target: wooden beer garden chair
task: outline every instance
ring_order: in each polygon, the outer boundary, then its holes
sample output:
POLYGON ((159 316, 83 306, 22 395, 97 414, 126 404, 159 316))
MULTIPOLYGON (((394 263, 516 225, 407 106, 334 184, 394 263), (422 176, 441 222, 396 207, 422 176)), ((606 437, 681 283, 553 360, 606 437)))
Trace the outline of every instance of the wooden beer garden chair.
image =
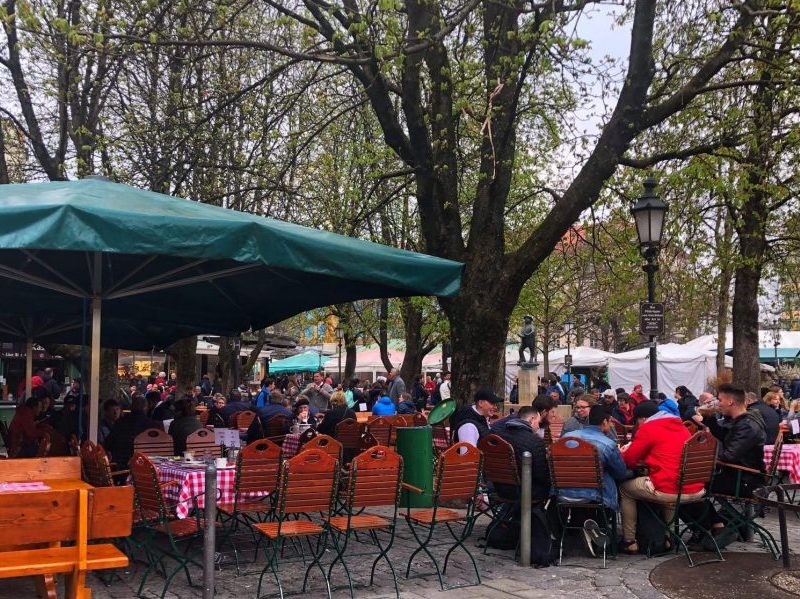
MULTIPOLYGON (((556 507, 561 529, 559 545, 559 565, 561 564, 564 540, 567 530, 582 530, 584 526, 571 525, 571 509, 582 508, 596 512, 604 533, 610 538, 612 553, 616 555, 616 514, 607 508, 603 503, 589 500, 581 501, 573 501, 561 499, 559 493, 561 489, 595 489, 602 497, 603 485, 603 474, 602 465, 597 449, 587 441, 576 437, 567 437, 557 440, 550 446, 548 454, 552 485, 554 489, 556 507)), ((604 544, 603 549, 603 568, 606 561, 606 549, 604 544)))
POLYGON ((134 451, 145 455, 166 456, 170 456, 174 455, 174 446, 172 437, 167 432, 162 429, 156 428, 150 428, 137 435, 134 439, 134 451))
MULTIPOLYGON (((406 572, 406 578, 410 575, 413 558, 421 551, 425 552, 433 564, 442 590, 445 590, 442 574, 446 574, 447 565, 452 552, 459 547, 465 552, 472 562, 477 578, 477 584, 481 583, 480 574, 474 558, 464 543, 472 532, 477 515, 475 513, 475 501, 479 486, 483 460, 481 452, 474 446, 462 442, 454 445, 441 454, 436 464, 433 485, 433 507, 428 509, 420 509, 413 511, 409 507, 405 517, 411 531, 419 546, 409 557, 406 572), (454 541, 447 551, 442 570, 429 547, 439 524, 444 524, 454 541), (464 514, 452 509, 441 507, 442 502, 463 501, 467 505, 464 514), (454 530, 454 525, 460 525, 460 530, 454 530), (417 528, 422 529, 422 534, 418 533, 417 528)), ((407 484, 403 487, 413 491, 407 484)))
POLYGON ((366 430, 377 440, 379 445, 388 446, 390 445, 392 426, 389 420, 384 417, 374 417, 367 422, 366 430))
POLYGON ((192 584, 188 566, 193 565, 202 570, 203 565, 194 558, 198 552, 193 546, 196 541, 202 537, 205 523, 199 516, 196 498, 194 498, 196 516, 178 520, 175 515, 175 506, 168 505, 164 499, 162 489, 168 485, 176 482, 159 483, 157 471, 155 467, 146 455, 136 451, 130 461, 130 468, 137 500, 146 535, 144 541, 149 559, 149 564, 143 574, 137 595, 141 595, 150 574, 154 569, 162 570, 165 574, 166 579, 161 595, 163 599, 173 579, 182 569, 185 573, 188 583, 192 584), (167 574, 165 560, 173 560, 177 565, 167 574))
POLYGON ((265 436, 278 445, 282 445, 285 436, 288 432, 290 423, 288 418, 284 416, 279 415, 269 418, 265 424, 264 429, 265 436))
POLYGON ((361 449, 361 438, 364 427, 354 419, 348 418, 337 423, 335 430, 335 438, 342 444, 345 463, 348 463, 361 449))
POLYGON ((281 555, 284 539, 318 538, 317 547, 313 554, 313 559, 306 570, 302 590, 304 594, 312 567, 317 567, 324 576, 328 598, 331 594, 328 577, 320 561, 325 551, 328 522, 333 513, 339 478, 339 463, 324 451, 317 449, 308 449, 282 463, 278 484, 274 522, 252 524, 253 529, 267 539, 265 554, 267 562, 260 575, 257 596, 260 598, 264 575, 270 570, 275 580, 280 596, 284 597, 278 569, 278 562, 281 555), (321 512, 322 522, 295 519, 298 515, 321 512))
POLYGON ((222 447, 216 443, 214 432, 204 428, 201 428, 187 436, 186 441, 186 450, 194 453, 196 459, 202 459, 207 455, 215 458, 222 457, 222 447))
POLYGON ((310 449, 319 449, 325 452, 342 464, 342 457, 343 447, 341 443, 329 435, 321 434, 317 434, 303 446, 301 450, 304 451, 310 449))
MULTIPOLYGON (((711 484, 716 466, 717 441, 707 429, 696 433, 685 442, 682 450, 681 467, 678 476, 677 487, 680 491, 686 485, 690 485, 694 483, 702 483, 707 487, 711 484)), ((680 518, 687 519, 689 515, 680 513, 681 506, 690 503, 699 503, 705 501, 705 497, 689 501, 679 492, 674 502, 668 506, 674 510, 671 519, 665 519, 661 510, 653 509, 653 505, 659 506, 664 504, 652 504, 644 501, 645 508, 659 520, 670 539, 675 542, 675 549, 681 548, 684 552, 691 567, 698 565, 724 560, 715 541, 714 545, 717 558, 695 563, 689 549, 683 539, 683 534, 690 529, 689 523, 681 530, 680 525, 680 518)), ((702 532, 713 541, 713 537, 707 530, 702 532)), ((651 556, 651 547, 647 546, 647 555, 651 556)), ((699 525, 695 525, 693 529, 702 530, 699 525)))
MULTIPOLYGON (((496 434, 485 435, 480 439, 477 446, 483 455, 483 483, 492 483, 492 491, 487 493, 489 501, 489 506, 485 512, 492 518, 486 529, 485 535, 487 539, 492 530, 499 524, 502 508, 507 505, 520 504, 520 481, 519 472, 513 447, 506 441, 496 434)), ((488 548, 488 543, 484 548, 484 554, 488 548)))
POLYGON ((247 431, 257 415, 254 411, 247 410, 238 412, 231 415, 230 420, 230 427, 239 429, 241 431, 247 431))
MULTIPOLYGON (((376 567, 382 558, 386 562, 392 575, 398 599, 400 598, 395 570, 387 555, 393 545, 402 480, 403 464, 401 456, 386 446, 375 446, 358 455, 352 460, 344 491, 343 515, 334 516, 328 521, 337 555, 329 566, 328 575, 329 581, 334 567, 340 561, 347 576, 351 599, 354 595, 352 578, 345 559, 345 553, 351 536, 359 532, 367 532, 378 550, 378 554, 372 564, 369 586, 373 584, 376 567), (364 513, 364 509, 377 507, 391 507, 391 515, 387 517, 364 513), (384 545, 378 535, 381 531, 389 535, 384 545)), ((365 553, 357 553, 350 556, 361 556, 365 553)))
MULTIPOLYGON (((240 571, 240 563, 238 549, 232 538, 242 524, 252 532, 250 525, 265 521, 273 511, 274 494, 276 489, 281 458, 281 448, 268 439, 260 439, 242 448, 237 457, 232 503, 217 502, 218 517, 225 528, 220 540, 220 548, 230 538, 238 575, 240 571)), ((261 539, 253 537, 256 544, 261 539)))

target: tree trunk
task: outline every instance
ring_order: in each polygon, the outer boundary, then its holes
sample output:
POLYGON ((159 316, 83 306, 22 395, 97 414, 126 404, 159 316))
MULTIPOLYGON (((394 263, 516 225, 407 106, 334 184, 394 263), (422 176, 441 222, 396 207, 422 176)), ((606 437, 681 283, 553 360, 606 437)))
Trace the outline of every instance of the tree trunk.
POLYGON ((378 341, 381 360, 388 373, 393 367, 393 366, 388 354, 388 311, 389 299, 380 299, 379 324, 379 337, 378 341))
POLYGON ((227 394, 233 386, 238 385, 238 382, 234 381, 234 359, 239 359, 239 357, 234 355, 234 339, 230 337, 220 337, 220 342, 218 355, 219 359, 218 367, 221 374, 221 384, 223 394, 227 394))
POLYGON ((120 399, 120 389, 118 373, 118 350, 101 348, 100 367, 100 389, 99 398, 101 403, 108 399, 120 399))
POLYGON ((716 360, 717 372, 720 373, 724 370, 725 366, 726 349, 725 345, 727 328, 729 321, 730 297, 730 288, 734 272, 734 269, 730 261, 726 261, 721 270, 718 294, 717 321, 717 337, 716 360))
POLYGON ((345 360, 343 377, 343 381, 350 381, 353 377, 355 372, 357 361, 357 349, 355 343, 355 338, 352 338, 345 334, 345 360))
POLYGON ((542 349, 543 359, 542 367, 546 377, 549 373, 549 349, 550 329, 549 325, 545 325, 542 336, 542 342, 541 347, 542 349))
POLYGON ((463 278, 461 292, 454 298, 442 298, 442 304, 450 320, 452 349, 452 396, 460 404, 470 403, 475 390, 480 387, 489 387, 500 395, 504 390, 503 372, 498 367, 505 352, 505 344, 513 303, 509 305, 509 298, 517 299, 518 293, 510 292, 501 281, 495 281, 489 286, 483 276, 467 276, 463 278))
POLYGON ((182 397, 187 388, 197 385, 197 369, 196 358, 197 336, 191 336, 180 340, 169 347, 167 351, 172 356, 175 361, 176 376, 177 384, 176 397, 182 397))
POLYGON ((257 337, 255 345, 242 368, 242 372, 247 373, 248 377, 259 359, 259 356, 266 342, 266 329, 262 329, 257 332, 257 337))
POLYGON ((423 317, 422 310, 415 306, 412 300, 404 298, 400 300, 403 310, 403 318, 405 333, 405 354, 400 370, 400 374, 409 389, 414 377, 422 373, 422 359, 433 349, 434 345, 429 343, 425 345, 422 333, 423 317))
POLYGON ((759 324, 758 290, 761 276, 761 267, 753 264, 743 264, 736 269, 736 274, 733 304, 733 350, 734 354, 733 369, 733 382, 740 385, 747 391, 758 392, 760 387, 759 346, 758 338, 759 324))

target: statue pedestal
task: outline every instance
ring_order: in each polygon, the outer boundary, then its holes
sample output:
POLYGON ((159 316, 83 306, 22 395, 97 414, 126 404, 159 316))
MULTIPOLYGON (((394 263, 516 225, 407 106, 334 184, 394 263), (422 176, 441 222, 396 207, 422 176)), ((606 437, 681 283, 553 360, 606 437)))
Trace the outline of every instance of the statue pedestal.
POLYGON ((536 363, 523 363, 518 372, 518 386, 519 406, 531 405, 538 392, 538 372, 536 363))

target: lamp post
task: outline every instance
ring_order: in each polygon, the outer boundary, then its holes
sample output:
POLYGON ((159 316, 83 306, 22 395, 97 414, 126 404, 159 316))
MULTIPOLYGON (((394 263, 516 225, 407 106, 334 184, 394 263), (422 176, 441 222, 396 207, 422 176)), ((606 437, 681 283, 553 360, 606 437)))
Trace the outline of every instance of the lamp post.
MULTIPOLYGON (((647 263, 642 267, 647 276, 648 290, 648 304, 655 304, 655 274, 658 270, 657 260, 662 238, 664 220, 668 207, 655 193, 657 183, 654 178, 648 177, 644 182, 644 192, 630 208, 635 221, 641 252, 647 263)), ((650 378, 651 384, 650 399, 656 402, 658 394, 657 367, 657 335, 649 334, 650 368, 650 378)))
POLYGON ((777 318, 772 320, 772 331, 774 351, 774 358, 776 371, 776 375, 778 374, 779 366, 778 352, 778 348, 780 344, 780 325, 781 327, 780 320, 777 318))
POLYGON ((569 387, 572 383, 571 374, 572 361, 571 350, 571 334, 574 328, 574 321, 571 319, 567 319, 564 324, 564 332, 566 336, 567 340, 567 353, 565 357, 566 367, 567 365, 568 379, 567 384, 569 387))
POLYGON ((342 348, 344 337, 344 331, 340 323, 336 329, 336 333, 338 348, 338 381, 340 385, 344 388, 342 381, 342 348))

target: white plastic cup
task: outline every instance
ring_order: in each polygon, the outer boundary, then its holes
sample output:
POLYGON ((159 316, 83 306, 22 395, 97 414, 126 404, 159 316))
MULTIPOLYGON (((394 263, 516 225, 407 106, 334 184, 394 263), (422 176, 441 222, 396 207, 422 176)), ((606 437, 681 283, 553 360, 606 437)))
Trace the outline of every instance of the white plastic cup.
POLYGON ((194 452, 190 451, 187 451, 183 452, 183 459, 186 461, 192 461, 194 458, 194 452))
POLYGON ((223 468, 227 467, 228 462, 226 457, 222 457, 220 458, 215 458, 215 466, 218 468, 223 468))

